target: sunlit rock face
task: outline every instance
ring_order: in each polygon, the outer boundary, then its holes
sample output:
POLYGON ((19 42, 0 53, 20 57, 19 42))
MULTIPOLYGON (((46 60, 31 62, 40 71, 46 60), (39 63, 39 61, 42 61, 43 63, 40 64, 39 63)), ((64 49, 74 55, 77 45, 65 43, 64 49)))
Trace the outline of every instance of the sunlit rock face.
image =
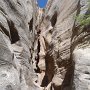
POLYGON ((89 67, 90 57, 90 45, 89 38, 90 26, 82 26, 84 27, 79 26, 75 17, 79 14, 89 14, 88 4, 89 4, 87 0, 44 0, 12 0, 1 0, 0 3, 0 90, 90 90, 90 71, 89 67))

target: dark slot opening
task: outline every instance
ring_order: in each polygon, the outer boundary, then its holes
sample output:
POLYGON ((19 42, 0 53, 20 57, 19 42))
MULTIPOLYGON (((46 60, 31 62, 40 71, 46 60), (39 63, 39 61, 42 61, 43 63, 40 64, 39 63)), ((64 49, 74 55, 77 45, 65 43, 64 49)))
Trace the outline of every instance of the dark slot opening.
POLYGON ((54 27, 56 23, 57 19, 57 12, 55 12, 50 21, 51 21, 51 25, 54 27))
POLYGON ((10 30, 11 40, 11 44, 15 43, 20 40, 18 33, 18 32, 15 27, 14 23, 11 21, 7 20, 10 30))
POLYGON ((31 31, 33 28, 33 17, 28 24, 29 24, 29 30, 31 31))
MULTIPOLYGON (((36 73, 40 73, 40 70, 38 66, 39 59, 39 55, 36 56, 38 56, 36 60, 37 61, 36 65, 37 69, 34 69, 36 73)), ((40 51, 40 43, 38 39, 38 55, 40 51)))

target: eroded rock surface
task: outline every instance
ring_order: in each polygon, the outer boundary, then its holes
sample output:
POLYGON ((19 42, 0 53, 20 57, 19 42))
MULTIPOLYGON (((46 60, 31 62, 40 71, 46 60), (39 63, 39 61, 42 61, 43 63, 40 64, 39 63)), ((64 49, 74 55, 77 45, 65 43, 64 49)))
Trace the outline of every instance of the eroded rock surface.
POLYGON ((89 4, 87 0, 48 0, 48 2, 45 8, 43 9, 38 7, 37 2, 34 0, 1 0, 0 3, 0 90, 90 90, 90 44, 89 39, 90 25, 81 27, 78 23, 75 17, 79 14, 90 14, 89 8, 89 4))

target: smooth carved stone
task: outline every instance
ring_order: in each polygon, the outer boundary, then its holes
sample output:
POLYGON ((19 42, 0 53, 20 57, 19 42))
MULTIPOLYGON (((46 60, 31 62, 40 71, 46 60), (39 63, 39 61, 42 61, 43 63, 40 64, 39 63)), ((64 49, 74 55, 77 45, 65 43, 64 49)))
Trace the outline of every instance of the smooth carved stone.
MULTIPOLYGON (((0 90, 89 90, 90 88, 90 25, 81 27, 77 25, 77 20, 73 17, 77 17, 78 14, 89 15, 90 10, 89 9, 88 0, 49 0, 45 3, 44 8, 38 8, 38 3, 34 0, 0 0, 0 90)), ((43 2, 45 0, 38 0, 43 2)))

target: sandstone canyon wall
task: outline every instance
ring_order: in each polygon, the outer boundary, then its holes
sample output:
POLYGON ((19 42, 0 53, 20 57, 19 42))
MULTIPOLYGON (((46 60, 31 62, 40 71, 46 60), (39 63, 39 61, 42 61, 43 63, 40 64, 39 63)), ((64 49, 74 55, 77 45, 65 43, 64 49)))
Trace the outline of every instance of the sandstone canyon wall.
POLYGON ((90 8, 88 0, 48 0, 48 2, 45 8, 43 9, 38 7, 36 0, 0 0, 0 90, 90 90, 90 24, 81 26, 76 18, 79 15, 89 15, 90 13, 90 8))

